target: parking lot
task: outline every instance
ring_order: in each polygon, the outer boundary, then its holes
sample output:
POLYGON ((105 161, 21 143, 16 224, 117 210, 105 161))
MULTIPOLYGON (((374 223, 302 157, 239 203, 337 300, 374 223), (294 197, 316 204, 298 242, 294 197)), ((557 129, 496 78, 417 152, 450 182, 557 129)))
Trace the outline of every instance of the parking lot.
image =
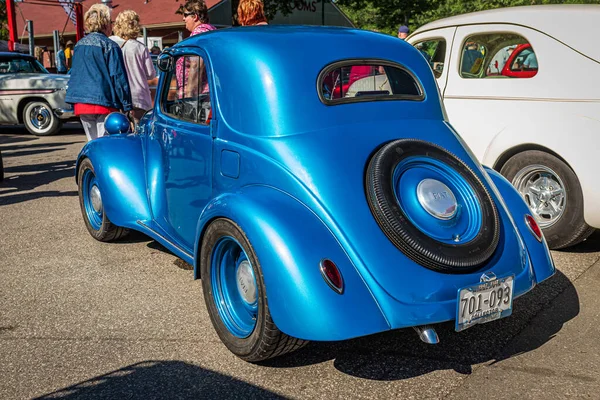
POLYGON ((373 399, 377 398, 428 399, 515 398, 528 399, 599 398, 600 346, 597 342, 600 304, 597 294, 600 281, 600 234, 596 233, 578 247, 552 254, 558 269, 555 276, 515 301, 513 316, 456 333, 452 322, 439 327, 440 344, 433 346, 422 343, 411 328, 342 342, 312 343, 297 352, 257 365, 245 363, 230 353, 215 334, 203 302, 201 283, 193 280, 190 267, 146 235, 134 233, 118 243, 98 243, 88 234, 81 217, 75 179, 75 159, 86 139, 79 125, 68 126, 57 136, 38 138, 27 133, 24 128, 0 127, 0 149, 4 158, 5 180, 0 185, 0 399, 41 398, 242 398, 373 399))

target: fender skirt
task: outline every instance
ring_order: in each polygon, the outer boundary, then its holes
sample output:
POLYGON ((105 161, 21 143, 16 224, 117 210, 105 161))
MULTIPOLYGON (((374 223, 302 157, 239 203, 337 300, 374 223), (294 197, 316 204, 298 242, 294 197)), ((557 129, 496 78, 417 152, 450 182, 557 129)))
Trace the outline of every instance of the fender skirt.
POLYGON ((388 330, 389 326, 370 291, 342 248, 321 220, 305 206, 287 194, 273 188, 264 186, 246 186, 240 192, 220 196, 207 205, 198 225, 199 239, 196 244, 194 274, 199 279, 199 250, 203 231, 214 218, 228 218, 242 228, 254 249, 262 269, 270 312, 275 323, 282 332, 294 337, 307 340, 342 340, 388 330), (344 281, 343 293, 339 294, 329 287, 320 272, 320 262, 326 258, 331 260, 338 266, 344 281))
POLYGON ((551 277, 555 272, 555 266, 545 239, 540 243, 533 235, 526 224, 524 216, 531 213, 527 205, 518 192, 507 179, 494 170, 484 166, 484 168, 493 182, 510 213, 519 232, 525 243, 533 266, 533 269, 537 283, 539 283, 551 277))

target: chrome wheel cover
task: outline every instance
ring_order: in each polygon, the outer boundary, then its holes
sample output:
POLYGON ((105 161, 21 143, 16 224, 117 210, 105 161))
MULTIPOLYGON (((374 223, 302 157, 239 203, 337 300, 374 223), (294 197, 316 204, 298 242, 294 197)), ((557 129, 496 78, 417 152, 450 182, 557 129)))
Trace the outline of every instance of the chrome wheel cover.
POLYGON ((563 182, 558 175, 554 171, 547 167, 542 165, 530 165, 520 170, 515 176, 512 181, 513 186, 517 189, 528 205, 541 228, 548 228, 557 222, 564 213, 567 202, 567 196, 563 182))
POLYGON ((442 182, 437 180, 428 178, 421 181, 417 187, 417 194, 418 200, 422 207, 432 216, 441 220, 450 220, 457 214, 457 201, 455 196, 449 187, 442 182))
POLYGON ((41 105, 33 108, 30 112, 29 117, 29 121, 32 127, 33 127, 37 130, 43 131, 49 127, 52 121, 53 116, 51 111, 46 106, 41 105))
POLYGON ((257 291, 256 282, 252 268, 251 263, 247 260, 242 261, 238 267, 236 275, 237 275, 237 287, 240 295, 245 302, 249 304, 254 304, 257 299, 257 291))
POLYGON ((101 194, 99 188, 95 185, 94 184, 90 190, 90 198, 93 209, 98 213, 101 213, 103 209, 102 199, 101 194))

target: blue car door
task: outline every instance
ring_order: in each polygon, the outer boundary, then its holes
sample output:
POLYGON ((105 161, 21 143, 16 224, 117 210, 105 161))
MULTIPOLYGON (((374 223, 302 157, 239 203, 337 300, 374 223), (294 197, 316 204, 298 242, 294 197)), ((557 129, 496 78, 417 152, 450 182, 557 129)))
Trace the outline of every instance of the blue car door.
POLYGON ((213 143, 210 123, 211 107, 207 68, 204 63, 205 57, 196 50, 192 53, 183 49, 177 52, 173 69, 164 76, 158 95, 154 123, 146 142, 146 158, 148 194, 154 221, 160 232, 189 254, 193 254, 197 223, 201 213, 211 196, 212 190, 212 151, 213 143))

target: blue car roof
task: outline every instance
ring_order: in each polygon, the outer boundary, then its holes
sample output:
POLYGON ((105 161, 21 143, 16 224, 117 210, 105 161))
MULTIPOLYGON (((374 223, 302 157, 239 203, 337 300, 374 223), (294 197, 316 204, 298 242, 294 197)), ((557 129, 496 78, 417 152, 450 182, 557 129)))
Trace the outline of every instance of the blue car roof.
POLYGON ((370 116, 375 119, 398 118, 408 118, 443 119, 437 86, 430 67, 420 52, 407 43, 392 36, 356 29, 333 27, 295 26, 273 26, 264 26, 229 28, 205 33, 191 37, 174 46, 174 50, 184 47, 200 47, 206 52, 212 67, 217 100, 222 117, 231 128, 239 131, 265 135, 280 135, 318 129, 343 123, 352 123, 360 114, 360 123, 370 116), (317 79, 322 69, 338 60, 385 60, 400 64, 416 76, 425 93, 424 101, 377 101, 335 105, 326 105, 318 98, 317 79))

